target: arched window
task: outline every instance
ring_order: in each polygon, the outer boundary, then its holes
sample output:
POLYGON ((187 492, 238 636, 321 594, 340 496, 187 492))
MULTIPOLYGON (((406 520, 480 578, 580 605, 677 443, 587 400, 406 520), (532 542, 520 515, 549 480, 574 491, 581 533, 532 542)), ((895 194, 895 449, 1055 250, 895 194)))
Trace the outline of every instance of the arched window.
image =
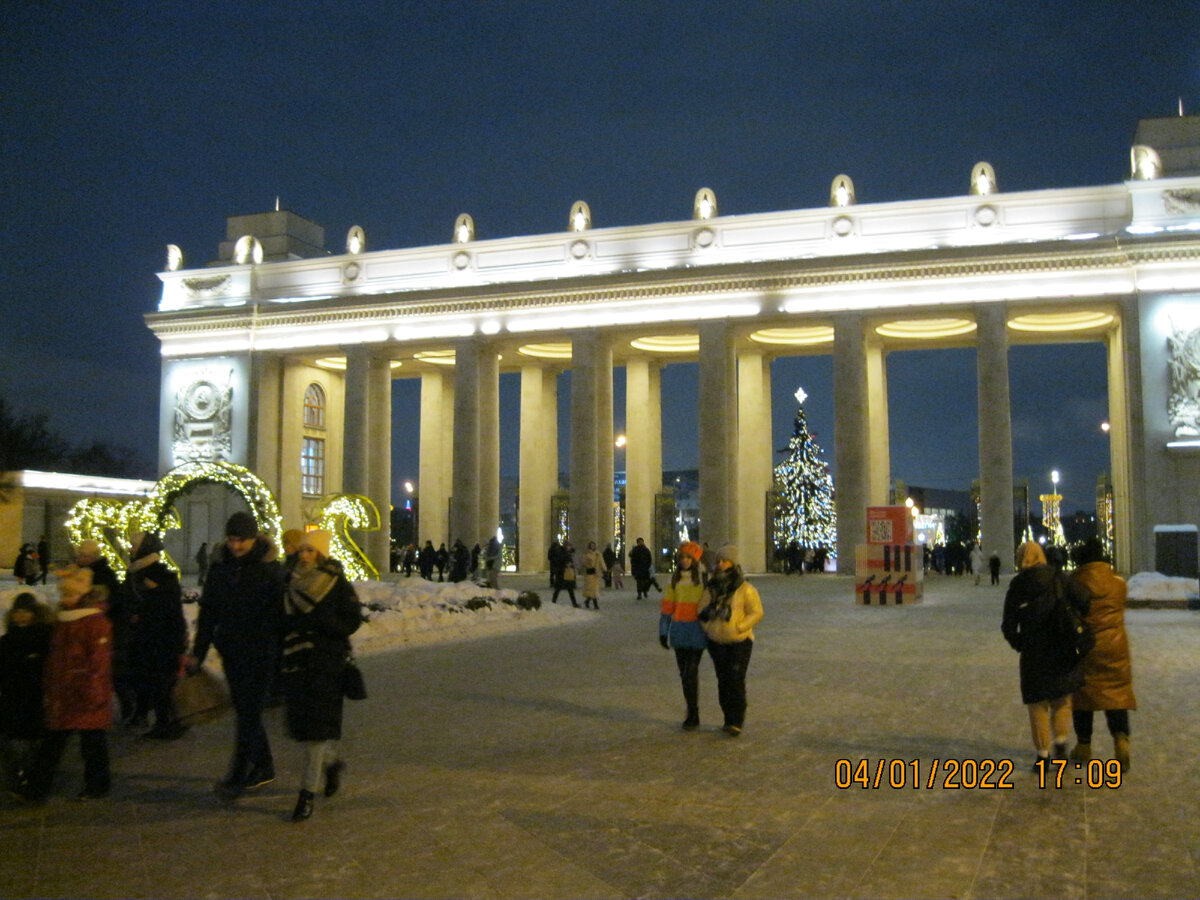
POLYGON ((304 400, 304 416, 303 423, 306 428, 325 428, 325 421, 326 399, 324 390, 319 384, 313 383, 307 387, 304 400))
MULTIPOLYGON (((307 496, 322 496, 325 489, 325 440, 323 436, 316 436, 306 433, 302 439, 301 466, 301 485, 302 493, 307 496)), ((306 390, 304 400, 303 423, 306 432, 314 430, 324 431, 326 424, 326 396, 322 387, 316 383, 311 383, 306 390)))

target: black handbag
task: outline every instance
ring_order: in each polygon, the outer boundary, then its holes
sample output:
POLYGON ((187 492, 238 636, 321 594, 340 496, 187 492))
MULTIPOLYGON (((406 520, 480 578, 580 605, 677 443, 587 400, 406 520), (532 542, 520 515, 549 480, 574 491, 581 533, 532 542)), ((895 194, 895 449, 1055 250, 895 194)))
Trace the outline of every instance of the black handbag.
POLYGON ((344 666, 341 675, 341 682, 343 694, 347 699, 355 701, 364 700, 368 697, 364 679, 360 670, 357 666, 353 656, 349 656, 344 666))

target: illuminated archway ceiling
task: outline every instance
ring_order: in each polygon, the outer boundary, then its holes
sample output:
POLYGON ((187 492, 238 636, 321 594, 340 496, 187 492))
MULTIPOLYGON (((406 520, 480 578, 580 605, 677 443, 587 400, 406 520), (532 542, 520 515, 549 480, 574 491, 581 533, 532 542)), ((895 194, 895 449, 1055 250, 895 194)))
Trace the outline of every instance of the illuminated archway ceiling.
POLYGON ((824 325, 802 327, 761 329, 750 334, 750 339, 759 343, 774 345, 807 346, 830 343, 834 340, 834 330, 832 326, 824 325))
POLYGON ((572 344, 568 342, 553 342, 551 343, 533 343, 520 346, 517 351, 520 355, 539 358, 563 360, 570 360, 572 356, 572 344))
POLYGON ((1105 327, 1114 321, 1114 314, 1093 310, 1071 312, 1027 314, 1016 316, 1008 321, 1008 327, 1015 330, 1029 332, 1067 332, 1091 330, 1105 327))
POLYGON ((438 365, 449 366, 455 365, 456 355, 456 351, 452 350, 439 350, 418 352, 414 354, 414 359, 424 362, 438 365))
POLYGON ((699 349, 699 334, 685 334, 663 335, 642 337, 631 341, 630 345, 636 349, 660 353, 696 353, 699 349))
MULTIPOLYGON (((347 367, 346 357, 326 357, 315 360, 315 366, 329 370, 340 371, 345 371, 347 367)), ((402 367, 402 361, 398 360, 390 360, 389 365, 390 369, 394 370, 402 367)))
POLYGON ((976 330, 976 323, 971 319, 956 317, 952 318, 928 318, 901 320, 895 320, 880 325, 875 328, 876 333, 885 337, 912 340, 933 340, 969 334, 976 330))

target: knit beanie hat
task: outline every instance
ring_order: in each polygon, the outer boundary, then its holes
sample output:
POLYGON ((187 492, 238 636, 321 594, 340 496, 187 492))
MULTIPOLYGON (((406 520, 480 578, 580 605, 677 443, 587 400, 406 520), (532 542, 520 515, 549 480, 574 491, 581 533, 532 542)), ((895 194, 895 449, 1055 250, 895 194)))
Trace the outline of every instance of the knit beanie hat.
POLYGON ((227 522, 225 529, 226 536, 243 539, 252 539, 258 536, 258 528, 254 517, 246 512, 240 511, 233 514, 227 522))
POLYGON ((300 529, 288 529, 283 532, 282 537, 284 552, 289 555, 296 552, 300 545, 304 532, 300 529))
POLYGON ((11 609, 15 611, 18 610, 24 610, 32 612, 36 611, 38 603, 37 597, 33 593, 27 592, 22 592, 16 596, 12 602, 11 609))
POLYGON ((726 560, 733 565, 739 565, 740 559, 738 548, 732 544, 726 544, 717 551, 716 557, 717 561, 726 560))
POLYGON ((700 562, 703 555, 703 549, 698 543, 691 541, 682 543, 678 551, 682 555, 686 555, 692 558, 694 562, 700 562))
POLYGON ((299 547, 307 546, 311 547, 320 553, 323 557, 328 558, 330 553, 330 549, 331 535, 329 531, 317 529, 303 533, 298 542, 299 547))

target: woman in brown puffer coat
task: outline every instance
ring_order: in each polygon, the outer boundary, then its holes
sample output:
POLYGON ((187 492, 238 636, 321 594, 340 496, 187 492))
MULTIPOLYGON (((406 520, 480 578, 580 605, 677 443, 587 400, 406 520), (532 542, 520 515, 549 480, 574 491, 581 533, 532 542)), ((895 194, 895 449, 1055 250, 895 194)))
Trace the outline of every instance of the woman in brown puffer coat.
POLYGON ((1091 538, 1073 553, 1077 568, 1071 578, 1089 592, 1092 598, 1086 620, 1094 633, 1096 644, 1083 663, 1085 684, 1073 694, 1073 723, 1077 743, 1070 756, 1075 761, 1088 761, 1092 755, 1093 711, 1103 710, 1114 741, 1115 755, 1124 771, 1130 766, 1129 738, 1130 734, 1129 711, 1137 707, 1132 685, 1131 659, 1124 621, 1126 585, 1105 558, 1099 539, 1091 538))

